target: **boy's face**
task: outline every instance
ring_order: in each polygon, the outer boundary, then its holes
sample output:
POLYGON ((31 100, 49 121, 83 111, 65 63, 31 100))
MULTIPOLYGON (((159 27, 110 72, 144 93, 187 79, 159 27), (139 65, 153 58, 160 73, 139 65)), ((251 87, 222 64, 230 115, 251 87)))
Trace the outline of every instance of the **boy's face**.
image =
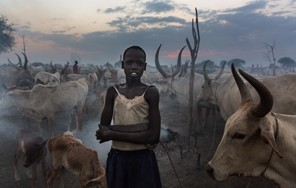
POLYGON ((142 76, 144 71, 146 68, 146 61, 144 53, 140 50, 136 49, 129 49, 126 53, 124 59, 123 57, 122 68, 123 68, 126 75, 126 76, 130 77, 134 77, 134 78, 142 76))

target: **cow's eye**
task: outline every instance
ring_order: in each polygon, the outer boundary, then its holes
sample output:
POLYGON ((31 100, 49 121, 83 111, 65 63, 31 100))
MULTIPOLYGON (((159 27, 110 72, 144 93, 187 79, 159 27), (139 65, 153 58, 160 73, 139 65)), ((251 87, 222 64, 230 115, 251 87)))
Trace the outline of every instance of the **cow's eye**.
POLYGON ((236 133, 232 135, 232 139, 243 139, 247 136, 245 134, 241 133, 236 133))

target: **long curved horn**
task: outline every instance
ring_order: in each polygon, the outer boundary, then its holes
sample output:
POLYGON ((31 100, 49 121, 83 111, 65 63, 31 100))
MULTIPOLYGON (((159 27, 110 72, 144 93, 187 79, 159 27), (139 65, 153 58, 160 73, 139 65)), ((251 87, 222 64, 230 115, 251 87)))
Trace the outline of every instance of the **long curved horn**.
POLYGON ((155 63, 156 67, 160 73, 163 77, 164 78, 166 78, 170 76, 167 74, 166 73, 161 67, 159 61, 159 51, 162 45, 163 44, 160 44, 156 52, 155 57, 155 63))
POLYGON ((175 71, 172 73, 172 77, 174 78, 180 71, 181 67, 181 59, 182 53, 184 49, 186 46, 183 46, 178 55, 177 67, 175 71))
POLYGON ((184 70, 184 65, 181 65, 181 68, 180 73, 178 77, 182 77, 184 70))
POLYGON ((17 57, 19 62, 17 63, 19 64, 14 64, 11 62, 9 58, 7 58, 7 59, 9 63, 10 64, 15 68, 19 70, 21 69, 22 65, 21 59, 19 55, 16 53, 15 54, 17 57), (18 66, 19 65, 21 66, 18 66))
POLYGON ((231 65, 231 70, 234 78, 236 82, 240 92, 241 96, 242 102, 244 102, 248 100, 253 100, 251 95, 246 85, 238 74, 235 68, 233 62, 231 65))
POLYGON ((188 65, 190 62, 190 60, 186 60, 184 66, 184 71, 182 76, 183 76, 187 73, 188 65))
POLYGON ((18 59, 18 63, 20 66, 21 69, 23 67, 21 58, 20 57, 17 53, 15 53, 18 59))
POLYGON ((219 72, 214 79, 217 80, 220 78, 223 73, 225 66, 226 62, 224 59, 222 62, 222 66, 219 72))
POLYGON ((25 60, 23 68, 26 70, 27 70, 28 60, 26 55, 23 51, 22 53, 23 55, 25 60))
POLYGON ((260 82, 256 79, 250 75, 241 70, 239 70, 240 74, 255 88, 258 93, 260 97, 260 103, 258 104, 254 107, 252 109, 253 114, 260 118, 265 116, 268 112, 269 113, 272 108, 273 104, 273 98, 269 90, 260 82))
POLYGON ((203 73, 205 81, 211 80, 210 79, 206 71, 206 67, 207 65, 210 61, 211 60, 207 60, 204 64, 203 69, 203 73))

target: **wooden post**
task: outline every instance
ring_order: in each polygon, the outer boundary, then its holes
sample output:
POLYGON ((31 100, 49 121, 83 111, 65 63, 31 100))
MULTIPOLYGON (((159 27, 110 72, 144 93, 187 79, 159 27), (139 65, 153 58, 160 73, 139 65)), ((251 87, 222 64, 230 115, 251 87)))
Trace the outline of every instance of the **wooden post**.
MULTIPOLYGON (((192 103, 195 101, 193 100, 194 94, 194 88, 193 90, 194 84, 194 79, 195 67, 195 63, 199 49, 200 39, 200 35, 198 21, 198 15, 197 8, 195 8, 196 16, 195 21, 195 23, 193 18, 192 20, 192 33, 194 41, 193 48, 191 45, 188 38, 186 38, 186 42, 190 51, 191 57, 191 69, 190 73, 189 92, 189 112, 188 131, 188 146, 190 146, 190 140, 191 132, 193 124, 193 116, 197 114, 193 114, 193 105, 197 105, 192 103), (196 24, 196 28, 195 30, 194 23, 196 24)), ((196 129, 194 126, 194 130, 195 140, 197 139, 196 136, 196 129)))

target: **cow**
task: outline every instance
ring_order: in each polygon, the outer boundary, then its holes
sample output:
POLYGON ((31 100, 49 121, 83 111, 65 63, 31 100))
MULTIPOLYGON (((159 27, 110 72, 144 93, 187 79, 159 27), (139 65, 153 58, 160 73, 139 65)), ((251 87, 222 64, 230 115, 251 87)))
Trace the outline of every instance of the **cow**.
POLYGON ((104 74, 104 70, 101 65, 100 67, 98 66, 95 67, 97 68, 96 72, 98 79, 98 85, 101 85, 101 81, 103 78, 104 74))
POLYGON ((107 71, 106 69, 103 75, 103 83, 105 84, 102 86, 106 88, 108 83, 108 79, 109 80, 114 83, 117 83, 118 82, 117 71, 117 70, 112 67, 108 66, 108 67, 107 71))
MULTIPOLYGON (((29 117, 34 116, 33 119, 39 119, 41 123, 46 118, 53 134, 53 128, 55 124, 55 117, 56 113, 61 112, 67 112, 70 114, 74 113, 76 120, 76 130, 80 130, 80 125, 83 113, 82 109, 85 103, 88 92, 88 86, 87 81, 84 77, 76 81, 71 81, 62 83, 56 86, 47 86, 38 84, 34 86, 31 90, 11 90, 6 92, 0 102, 0 112, 5 114, 7 110, 14 106, 22 110, 25 116, 29 117)), ((68 130, 70 130, 70 122, 68 125, 68 130)), ((42 128, 39 126, 40 132, 42 128)))
POLYGON ((87 76, 80 74, 65 74, 63 75, 62 76, 62 81, 65 82, 69 81, 73 81, 77 80, 81 78, 86 78, 87 76))
POLYGON ((98 82, 98 78, 96 72, 92 72, 88 74, 88 79, 90 86, 90 90, 92 91, 96 91, 97 86, 98 82))
POLYGON ((2 88, 2 85, 10 86, 15 85, 17 88, 22 89, 30 89, 33 87, 34 83, 34 78, 31 74, 27 67, 28 61, 27 57, 24 52, 23 54, 25 61, 23 63, 19 55, 17 53, 16 55, 18 59, 18 64, 13 64, 8 58, 9 64, 12 66, 0 68, 0 84, 2 88))
MULTIPOLYGON (((167 74, 161 67, 159 61, 159 53, 161 46, 160 44, 155 55, 155 63, 158 70, 164 78, 155 84, 161 93, 166 93, 166 94, 170 93, 173 98, 176 98, 181 107, 188 108, 189 102, 189 90, 190 74, 184 69, 182 73, 177 78, 176 76, 179 72, 181 65, 181 58, 182 52, 185 47, 183 47, 179 53, 178 58, 177 65, 175 71, 171 74, 167 74)), ((193 125, 189 125, 197 132, 199 132, 202 130, 196 126, 201 124, 201 110, 205 108, 207 112, 207 116, 204 122, 207 122, 209 112, 218 109, 215 105, 199 102, 198 100, 201 93, 201 89, 204 79, 202 75, 194 72, 194 77, 193 100, 193 109, 191 114, 193 121, 193 125)), ((221 76, 225 66, 222 66, 217 75, 217 77, 221 76)), ((189 62, 190 61, 186 61, 184 68, 186 67, 189 62)))
POLYGON ((85 78, 87 77, 81 74, 74 74, 69 71, 69 64, 70 64, 68 61, 67 63, 61 71, 60 76, 61 74, 61 81, 63 82, 72 81, 79 80, 81 78, 85 78))
POLYGON ((60 74, 57 72, 53 74, 45 71, 40 71, 42 72, 37 73, 35 77, 35 85, 38 84, 53 86, 60 84, 60 74))
POLYGON ((45 71, 45 67, 42 65, 35 66, 31 65, 29 65, 28 68, 29 72, 30 70, 31 75, 35 77, 39 72, 44 71, 45 71))
POLYGON ((252 97, 248 88, 239 76, 233 65, 232 72, 235 80, 240 92, 241 98, 241 102, 239 107, 234 114, 229 117, 226 123, 223 136, 212 158, 208 163, 207 168, 207 173, 217 181, 224 181, 233 175, 248 176, 263 176, 275 182, 282 188, 290 188, 295 187, 296 183, 295 175, 296 169, 296 163, 295 159, 296 153, 295 141, 296 135, 296 115, 291 115, 276 113, 271 111, 273 106, 273 99, 279 97, 272 95, 271 91, 258 80, 240 69, 240 74, 255 88, 260 98, 259 102, 255 102, 252 97))
POLYGON ((97 185, 101 188, 107 188, 107 182, 105 174, 105 169, 101 164, 99 160, 97 152, 84 146, 77 138, 72 135, 61 135, 49 139, 48 143, 48 147, 50 156, 51 165, 51 169, 47 177, 47 184, 49 188, 53 186, 56 179, 58 178, 61 180, 60 185, 64 186, 63 179, 63 175, 64 169, 70 171, 79 176, 79 181, 82 188, 87 188, 91 186, 97 185))
POLYGON ((20 181, 21 179, 19 173, 18 162, 21 158, 22 159, 22 163, 25 168, 26 168, 27 174, 31 179, 32 181, 31 183, 32 187, 36 187, 37 175, 37 165, 40 164, 41 166, 44 184, 45 186, 46 180, 45 181, 46 175, 46 156, 47 152, 46 145, 47 140, 45 140, 36 133, 30 130, 26 129, 22 129, 17 133, 16 140, 16 144, 17 142, 14 158, 14 173, 15 181, 20 181), (28 168, 31 168, 31 172, 30 172, 28 168))
MULTIPOLYGON (((240 95, 233 77, 232 74, 225 73, 217 79, 218 78, 210 78, 205 71, 206 63, 204 69, 204 82, 201 88, 201 94, 198 100, 200 102, 213 104, 218 106, 220 113, 222 117, 225 121, 235 112, 238 107, 240 103, 240 95)), ((259 81, 263 83, 270 91, 275 97, 272 111, 287 114, 296 114, 296 100, 295 96, 296 90, 296 84, 295 82, 296 78, 296 74, 283 74, 285 75, 272 76, 260 78, 258 77, 259 81)), ((259 102, 259 98, 256 94, 256 90, 247 83, 247 86, 253 96, 255 101, 259 102)))

